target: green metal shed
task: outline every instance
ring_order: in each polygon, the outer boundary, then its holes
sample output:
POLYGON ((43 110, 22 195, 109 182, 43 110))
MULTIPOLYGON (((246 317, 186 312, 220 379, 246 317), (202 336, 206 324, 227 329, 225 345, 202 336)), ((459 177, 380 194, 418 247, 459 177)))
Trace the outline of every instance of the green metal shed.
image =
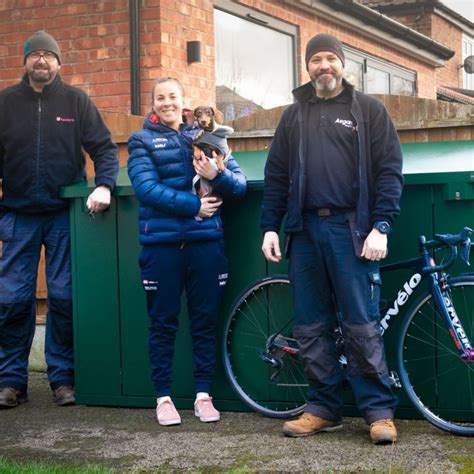
MULTIPOLYGON (((70 199, 73 267, 74 328, 77 400, 80 404, 153 407, 155 403, 148 362, 147 343, 148 320, 137 260, 139 254, 137 204, 125 169, 121 169, 110 210, 93 218, 89 218, 85 202, 93 187, 92 180, 64 188, 63 197, 70 199)), ((458 231, 465 225, 474 226, 474 141, 417 143, 403 145, 405 186, 401 204, 402 211, 389 242, 390 254, 388 261, 416 256, 418 235, 458 231)), ((267 264, 260 251, 262 238, 259 226, 260 210, 263 186, 263 172, 267 151, 234 153, 248 179, 248 192, 244 200, 227 206, 224 210, 226 246, 230 264, 230 278, 222 304, 222 323, 235 297, 255 279, 274 273, 286 273, 286 263, 267 264)), ((183 305, 175 352, 173 398, 178 407, 191 408, 194 398, 191 355, 185 306, 183 305)), ((219 358, 213 394, 217 406, 224 410, 241 410, 246 409, 229 387, 219 358)), ((394 293, 401 278, 396 272, 384 279, 383 295, 394 293)), ((413 416, 413 411, 402 395, 398 416, 413 416)), ((386 341, 389 364, 394 362, 393 341, 388 337, 386 341)), ((347 413, 353 413, 351 394, 347 394, 347 413)))

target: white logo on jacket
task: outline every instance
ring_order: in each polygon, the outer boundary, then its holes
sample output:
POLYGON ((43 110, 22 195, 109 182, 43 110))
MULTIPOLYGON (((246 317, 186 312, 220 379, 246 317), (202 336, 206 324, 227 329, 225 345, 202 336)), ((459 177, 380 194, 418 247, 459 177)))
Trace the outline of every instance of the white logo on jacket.
POLYGON ((344 127, 351 128, 353 127, 353 122, 350 120, 346 120, 338 118, 335 121, 336 124, 340 124, 344 126, 344 127))
POLYGON ((152 139, 152 143, 154 144, 154 148, 157 149, 165 148, 167 145, 168 139, 166 138, 158 137, 152 139))

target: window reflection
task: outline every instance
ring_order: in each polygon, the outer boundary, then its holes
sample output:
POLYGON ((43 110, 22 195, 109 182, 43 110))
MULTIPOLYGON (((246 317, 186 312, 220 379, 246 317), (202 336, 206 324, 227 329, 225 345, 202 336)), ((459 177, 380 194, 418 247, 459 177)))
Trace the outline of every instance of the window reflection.
POLYGON ((367 67, 367 92, 370 94, 390 94, 390 89, 389 74, 385 72, 372 67, 367 67))
POLYGON ((224 114, 226 121, 261 110, 291 103, 293 100, 291 92, 294 86, 294 77, 293 40, 290 35, 259 25, 222 11, 214 9, 216 76, 216 86, 217 106, 224 114))
POLYGON ((351 59, 346 58, 345 65, 345 77, 350 84, 354 85, 357 90, 363 91, 363 65, 351 59))
POLYGON ((393 87, 392 94, 397 95, 405 95, 410 96, 414 95, 414 82, 397 76, 393 76, 393 87))

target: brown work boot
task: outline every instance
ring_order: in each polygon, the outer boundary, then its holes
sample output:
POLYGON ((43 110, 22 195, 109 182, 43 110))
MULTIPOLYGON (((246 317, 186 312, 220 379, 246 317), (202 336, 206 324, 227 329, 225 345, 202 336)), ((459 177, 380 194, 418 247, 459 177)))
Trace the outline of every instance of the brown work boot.
POLYGON ((396 428, 392 419, 384 419, 376 421, 370 425, 370 436, 373 443, 379 445, 386 444, 390 444, 394 443, 397 439, 397 432, 396 428))
POLYGON ((17 406, 22 403, 28 402, 28 397, 27 393, 16 389, 11 387, 0 388, 0 408, 12 408, 17 406))
POLYGON ((286 436, 293 437, 300 437, 312 435, 321 432, 327 432, 336 431, 342 429, 342 423, 340 422, 329 421, 309 413, 303 413, 298 419, 286 422, 283 426, 283 432, 286 436))
POLYGON ((56 405, 61 406, 66 406, 75 405, 75 392, 73 386, 63 385, 53 390, 53 398, 56 405))

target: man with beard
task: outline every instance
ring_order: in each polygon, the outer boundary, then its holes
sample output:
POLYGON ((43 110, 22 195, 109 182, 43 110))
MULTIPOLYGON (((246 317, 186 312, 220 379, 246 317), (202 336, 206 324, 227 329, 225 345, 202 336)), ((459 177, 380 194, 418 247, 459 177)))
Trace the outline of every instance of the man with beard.
POLYGON ((267 260, 279 263, 281 256, 278 234, 283 217, 287 213, 285 254, 289 257, 289 273, 295 306, 294 329, 309 386, 307 405, 304 413, 299 419, 285 423, 283 430, 285 435, 294 437, 341 429, 343 372, 339 363, 334 334, 338 321, 342 328, 348 362, 347 377, 352 387, 358 407, 370 428, 370 437, 375 444, 394 443, 398 437, 393 421, 396 399, 391 390, 380 329, 378 308, 381 281, 378 262, 387 255, 387 235, 398 212, 402 186, 402 154, 396 130, 383 104, 374 98, 359 92, 343 78, 345 58, 341 42, 331 35, 319 34, 309 41, 306 48, 306 65, 311 81, 293 91, 297 102, 285 110, 274 136, 265 169, 265 182, 261 223, 264 234, 262 249, 267 260))
POLYGON ((0 362, 0 408, 14 407, 27 401, 28 359, 35 328, 36 291, 37 271, 41 248, 45 246, 47 288, 48 292, 45 349, 48 376, 55 403, 60 406, 75 404, 72 323, 70 236, 68 202, 59 196, 60 187, 83 180, 85 176, 85 149, 94 162, 96 187, 89 197, 86 204, 91 214, 101 212, 109 206, 118 171, 117 148, 97 109, 86 94, 78 89, 64 84, 59 74, 62 61, 61 51, 55 39, 44 31, 38 31, 29 38, 24 47, 24 64, 26 72, 20 83, 0 92, 0 175, 2 196, 0 202, 0 362))

